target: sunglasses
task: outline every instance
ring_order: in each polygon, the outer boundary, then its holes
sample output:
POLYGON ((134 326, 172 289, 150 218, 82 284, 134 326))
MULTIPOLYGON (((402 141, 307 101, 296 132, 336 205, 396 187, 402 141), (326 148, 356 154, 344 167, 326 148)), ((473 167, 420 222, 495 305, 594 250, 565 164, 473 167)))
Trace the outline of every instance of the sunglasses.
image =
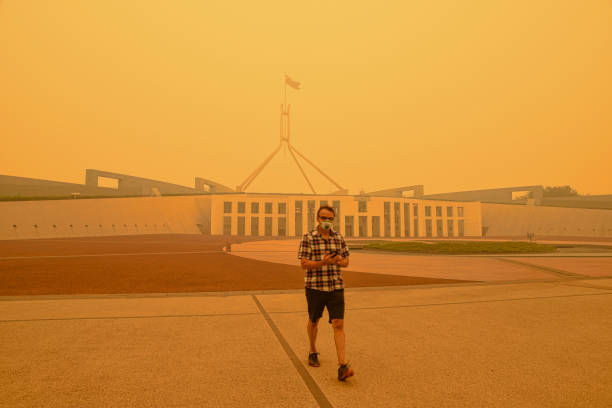
POLYGON ((328 221, 326 220, 333 221, 334 219, 334 217, 330 217, 320 216, 319 218, 323 221, 328 221))

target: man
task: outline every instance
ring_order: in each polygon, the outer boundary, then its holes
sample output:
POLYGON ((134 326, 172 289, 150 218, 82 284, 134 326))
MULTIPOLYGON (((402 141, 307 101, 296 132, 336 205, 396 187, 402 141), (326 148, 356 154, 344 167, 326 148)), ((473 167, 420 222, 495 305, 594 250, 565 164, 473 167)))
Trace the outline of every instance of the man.
POLYGON ((309 365, 315 367, 320 366, 316 344, 318 322, 322 315, 325 307, 327 307, 330 322, 333 326, 338 362, 338 380, 343 381, 354 375, 354 371, 347 363, 345 355, 345 335, 343 326, 344 316, 344 285, 339 267, 347 267, 349 263, 349 252, 343 237, 332 229, 335 211, 331 206, 321 206, 317 212, 317 220, 318 224, 316 229, 304 235, 298 253, 302 268, 306 270, 305 289, 309 315, 307 330, 310 344, 309 359, 309 365))

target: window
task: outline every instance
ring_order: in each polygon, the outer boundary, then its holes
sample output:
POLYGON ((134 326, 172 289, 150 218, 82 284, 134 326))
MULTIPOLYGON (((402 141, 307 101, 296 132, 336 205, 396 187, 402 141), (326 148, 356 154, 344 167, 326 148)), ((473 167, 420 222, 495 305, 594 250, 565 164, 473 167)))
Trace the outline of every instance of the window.
POLYGON ((315 226, 315 216, 316 218, 315 209, 315 201, 313 200, 308 200, 308 215, 307 213, 308 219, 308 230, 310 231, 314 230, 315 226))
POLYGON ((286 203, 282 202, 278 203, 278 214, 286 214, 286 203))
POLYGON ((391 235, 391 217, 390 202, 384 202, 384 236, 386 237, 390 237, 391 235))
POLYGON ((231 226, 232 217, 230 216, 224 216, 223 230, 223 234, 226 235, 231 235, 231 230, 232 224, 231 226))
POLYGON ((251 205, 251 213, 254 214, 259 214, 259 203, 257 202, 252 202, 251 205))
POLYGON ((454 235, 454 222, 452 219, 448 219, 447 222, 447 230, 448 234, 446 234, 450 237, 453 237, 454 235))
POLYGON ((404 236, 409 237, 410 235, 410 214, 409 216, 410 208, 410 204, 408 203, 404 203, 404 227, 405 231, 404 232, 404 236))
POLYGON ((266 202, 265 205, 265 214, 272 214, 273 212, 273 203, 269 202, 266 202))
POLYGON ((352 216, 346 216, 345 219, 345 236, 348 237, 353 237, 354 235, 354 217, 352 216))
POLYGON ((339 232, 341 231, 341 222, 340 205, 340 201, 335 199, 332 203, 332 207, 335 211, 335 215, 333 223, 334 229, 334 231, 339 232))
POLYGON ((251 236, 259 236, 259 217, 251 217, 251 236))
POLYGON ((419 214, 418 210, 418 206, 417 204, 413 204, 413 215, 416 219, 417 218, 419 214))
POLYGON ((301 201, 295 201, 295 235, 300 237, 303 233, 303 217, 302 212, 303 208, 303 202, 301 201))
POLYGON ((427 219, 425 220, 426 232, 426 237, 432 237, 432 221, 431 219, 427 219))
POLYGON ((327 206, 328 205, 328 201, 326 200, 321 200, 320 202, 320 206, 325 206, 323 205, 327 206))
POLYGON ((229 202, 225 201, 224 204, 224 213, 232 213, 232 202, 229 202))
POLYGON ((401 237, 401 214, 400 203, 395 201, 394 206, 394 227, 395 237, 401 237))
POLYGON ((414 218, 413 223, 413 231, 414 237, 418 237, 419 235, 419 222, 417 218, 414 218))
POLYGON ((460 237, 463 237, 464 235, 464 221, 465 220, 462 219, 458 220, 458 233, 460 237))
POLYGON ((463 217, 464 215, 464 207, 458 207, 458 215, 459 217, 463 217))
POLYGON ((359 236, 362 237, 367 237, 368 233, 367 228, 367 216, 359 216, 359 236))
POLYGON ((278 236, 285 236, 287 235, 286 226, 286 218, 284 217, 279 217, 278 220, 278 236))
POLYGON ((241 216, 237 217, 237 234, 240 236, 244 236, 245 234, 245 218, 244 216, 241 216))
POLYGON ((272 236, 272 217, 265 217, 265 235, 268 236, 272 236))
POLYGON ((367 200, 359 200, 358 203, 358 212, 367 212, 367 200))
POLYGON ((453 217, 453 207, 451 206, 447 206, 447 217, 453 217))
POLYGON ((442 207, 440 206, 436 206, 436 217, 442 217, 442 207))
POLYGON ((443 235, 443 220, 439 219, 436 220, 437 233, 437 237, 442 237, 443 235))
POLYGON ((237 212, 241 214, 244 214, 246 211, 246 203, 244 202, 238 202, 237 205, 237 212))
POLYGON ((427 217, 431 217, 432 213, 431 210, 431 206, 425 206, 425 216, 427 217))
POLYGON ((380 237, 380 216, 372 216, 372 237, 380 237))

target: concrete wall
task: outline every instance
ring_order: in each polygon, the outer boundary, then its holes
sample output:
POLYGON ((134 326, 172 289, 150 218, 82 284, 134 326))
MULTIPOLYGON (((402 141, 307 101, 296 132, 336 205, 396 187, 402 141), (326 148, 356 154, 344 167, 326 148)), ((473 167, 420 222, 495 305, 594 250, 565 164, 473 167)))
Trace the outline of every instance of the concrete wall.
POLYGON ((199 177, 195 177, 195 190, 199 192, 207 192, 212 194, 217 193, 231 193, 236 191, 221 184, 208 179, 206 179, 199 177))
POLYGON ((482 203, 482 227, 488 229, 485 237, 508 236, 526 237, 527 233, 534 233, 538 235, 587 237, 612 237, 612 210, 571 208, 520 205, 492 204, 482 203))
POLYGON ((451 200, 476 201, 494 203, 512 203, 513 192, 527 191, 531 192, 536 204, 540 204, 543 196, 543 186, 516 186, 518 187, 513 187, 494 189, 488 189, 445 193, 425 195, 424 198, 451 200))
POLYGON ((210 233, 210 198, 198 196, 187 196, 185 197, 153 197, 34 201, 0 202, 0 239, 15 239, 118 235, 171 233, 190 233, 195 234, 210 233))
POLYGON ((69 183, 38 179, 27 178, 3 175, 0 175, 0 196, 36 197, 59 196, 69 196, 73 193, 80 193, 81 195, 110 196, 121 194, 115 189, 103 187, 90 186, 74 183, 69 183))
POLYGON ((35 197, 70 196, 73 192, 85 196, 153 196, 157 189, 162 195, 170 194, 225 193, 235 191, 230 188, 210 180, 197 177, 195 181, 195 188, 149 179, 122 174, 91 169, 86 169, 85 184, 69 183, 39 179, 0 175, 0 196, 35 197), (117 179, 117 188, 102 187, 98 185, 99 177, 117 179))
POLYGON ((372 192, 365 193, 365 195, 372 196, 398 197, 409 197, 422 198, 424 195, 424 185, 411 185, 413 186, 398 187, 390 189, 380 190, 372 192), (413 193, 411 194, 405 195, 405 193, 413 193))
POLYGON ((390 203, 390 237, 414 237, 414 208, 418 209, 419 238, 426 235, 425 221, 430 218, 434 225, 432 237, 459 236, 459 221, 464 222, 464 236, 481 236, 481 214, 480 203, 459 203, 443 201, 376 197, 346 196, 318 196, 238 193, 200 196, 152 197, 0 202, 0 239, 15 239, 168 233, 211 234, 224 234, 224 217, 231 217, 231 234, 238 235, 238 217, 245 217, 245 235, 251 235, 251 222, 254 217, 259 219, 258 236, 265 236, 265 218, 272 218, 272 236, 279 236, 279 219, 284 218, 286 222, 286 236, 296 236, 296 201, 303 202, 302 219, 302 234, 309 230, 308 213, 308 201, 314 201, 315 211, 325 200, 330 206, 339 201, 339 231, 346 235, 345 216, 354 216, 354 237, 359 237, 359 216, 367 216, 367 237, 373 237, 372 220, 374 216, 380 217, 380 237, 385 237, 384 223, 385 203, 390 203), (400 204, 400 229, 396 231, 394 203, 400 204), (404 203, 409 205, 410 231, 405 230, 405 220, 404 203), (367 212, 359 212, 359 203, 362 199, 367 201, 367 212), (259 214, 251 214, 251 205, 254 201, 259 203, 259 214), (435 226, 437 220, 442 220, 444 229, 441 234, 437 233, 435 226), (238 202, 245 202, 245 213, 238 213, 238 202), (265 203, 272 203, 272 214, 265 214, 265 203), (286 214, 279 214, 279 203, 286 203, 286 214), (231 213, 224 212, 224 202, 231 203, 231 213), (453 233, 449 235, 448 222, 453 222, 453 233), (436 216, 436 207, 442 208, 441 216, 436 216), (431 207, 431 216, 426 216, 426 207, 431 207), (452 207, 453 216, 448 216, 447 207, 452 207), (463 207, 463 216, 458 210, 463 207))
POLYGON ((597 209, 612 209, 612 195, 596 195, 594 196, 584 196, 562 197, 547 197, 542 199, 542 205, 560 207, 586 208, 597 209))
POLYGON ((272 236, 278 236, 278 219, 286 218, 287 236, 295 236, 295 201, 303 201, 302 222, 302 233, 308 231, 308 200, 315 200, 315 210, 325 199, 329 204, 340 200, 340 232, 345 234, 345 216, 354 216, 354 236, 358 238, 359 216, 368 216, 368 237, 372 236, 372 216, 379 216, 381 221, 381 237, 384 237, 384 203, 389 202, 391 206, 391 237, 396 237, 394 217, 394 202, 400 203, 401 210, 400 237, 413 236, 414 207, 418 208, 419 237, 425 237, 425 221, 431 218, 433 225, 433 237, 448 237, 448 220, 453 222, 454 236, 458 235, 458 221, 463 218, 466 237, 477 237, 481 235, 481 226, 487 229, 486 237, 507 236, 525 237, 529 231, 538 235, 600 237, 612 237, 612 210, 570 208, 410 199, 399 199, 384 197, 241 194, 222 194, 206 196, 151 197, 0 202, 0 239, 44 238, 165 233, 222 234, 224 217, 231 217, 232 234, 237 235, 237 217, 245 217, 245 235, 251 235, 250 223, 253 216, 259 217, 259 236, 265 236, 265 217, 272 217, 272 236), (404 202, 410 205, 410 230, 407 236, 404 228, 404 202), (251 214, 251 202, 259 202, 260 210, 258 215, 251 214), (442 220, 444 229, 442 234, 438 236, 435 225, 438 219, 442 220), (367 200, 367 213, 359 212, 359 200, 367 200), (278 205, 281 201, 286 203, 286 214, 278 214, 278 205), (265 214, 265 202, 273 203, 273 214, 265 214), (245 213, 237 214, 238 202, 246 202, 245 213), (224 213, 224 202, 232 202, 232 213, 224 213), (436 207, 442 207, 442 217, 436 216, 436 207), (453 216, 448 218, 447 207, 453 207, 453 216), (426 207, 431 207, 431 216, 426 216, 426 207), (459 217, 459 207, 463 207, 464 217, 459 217))
POLYGON ((86 177, 85 181, 87 186, 95 187, 98 186, 99 177, 109 178, 118 180, 118 190, 120 194, 127 195, 142 195, 149 196, 153 194, 154 188, 158 189, 161 194, 188 194, 198 192, 193 188, 187 187, 170 183, 144 178, 111 172, 92 169, 86 169, 86 177))

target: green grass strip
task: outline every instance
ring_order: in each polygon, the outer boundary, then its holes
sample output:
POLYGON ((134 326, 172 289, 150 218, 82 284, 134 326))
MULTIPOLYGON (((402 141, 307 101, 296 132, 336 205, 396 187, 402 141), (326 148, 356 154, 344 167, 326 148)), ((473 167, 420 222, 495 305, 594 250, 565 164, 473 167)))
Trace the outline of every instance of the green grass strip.
POLYGON ((545 253, 556 252, 557 248, 553 245, 540 244, 529 242, 481 242, 459 241, 419 242, 409 242, 381 241, 364 245, 363 249, 398 252, 437 254, 496 254, 519 253, 545 253))

